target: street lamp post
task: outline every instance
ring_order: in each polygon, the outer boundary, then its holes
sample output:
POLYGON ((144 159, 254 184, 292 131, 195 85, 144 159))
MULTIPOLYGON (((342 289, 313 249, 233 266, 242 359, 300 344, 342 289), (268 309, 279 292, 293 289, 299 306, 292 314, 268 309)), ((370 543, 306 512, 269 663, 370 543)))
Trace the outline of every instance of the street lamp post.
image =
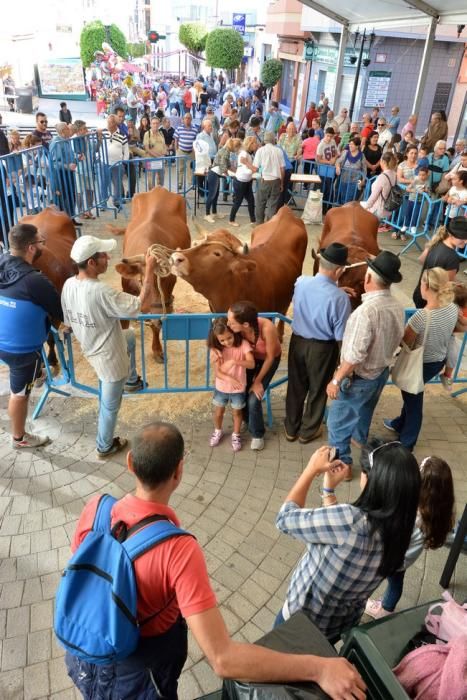
MULTIPOLYGON (((369 50, 371 50, 375 37, 374 30, 368 37, 366 34, 366 28, 365 28, 361 37, 361 43, 358 58, 351 99, 349 107, 349 118, 352 120, 359 80, 362 62, 367 66, 369 65, 371 59, 365 59, 363 62, 363 53, 366 40, 369 40, 369 50)), ((360 35, 358 29, 355 36, 354 49, 360 35)))

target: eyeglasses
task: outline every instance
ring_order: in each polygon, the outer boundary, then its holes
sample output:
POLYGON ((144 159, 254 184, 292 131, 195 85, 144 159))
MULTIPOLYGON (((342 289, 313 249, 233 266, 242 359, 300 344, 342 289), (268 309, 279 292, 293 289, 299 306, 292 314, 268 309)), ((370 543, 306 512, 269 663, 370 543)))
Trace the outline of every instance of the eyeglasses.
POLYGON ((369 465, 371 469, 373 468, 374 460, 374 456, 377 451, 382 449, 391 445, 401 445, 401 441, 390 441, 392 442, 382 444, 369 453, 368 456, 369 465))

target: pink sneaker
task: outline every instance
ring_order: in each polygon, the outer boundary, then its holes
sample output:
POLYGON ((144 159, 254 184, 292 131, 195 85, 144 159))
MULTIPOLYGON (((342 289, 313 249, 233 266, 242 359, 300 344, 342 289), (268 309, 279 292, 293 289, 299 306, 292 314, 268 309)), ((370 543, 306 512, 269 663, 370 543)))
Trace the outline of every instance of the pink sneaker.
POLYGON ((232 433, 232 435, 231 442, 233 451, 236 452, 240 451, 242 447, 241 437, 240 434, 234 433, 232 433))
POLYGON ((392 614, 390 611, 385 610, 382 606, 382 600, 368 599, 365 609, 365 613, 371 617, 375 619, 379 619, 392 614))
POLYGON ((210 438, 210 446, 213 447, 218 446, 223 436, 223 434, 222 430, 216 429, 215 429, 212 434, 210 438))

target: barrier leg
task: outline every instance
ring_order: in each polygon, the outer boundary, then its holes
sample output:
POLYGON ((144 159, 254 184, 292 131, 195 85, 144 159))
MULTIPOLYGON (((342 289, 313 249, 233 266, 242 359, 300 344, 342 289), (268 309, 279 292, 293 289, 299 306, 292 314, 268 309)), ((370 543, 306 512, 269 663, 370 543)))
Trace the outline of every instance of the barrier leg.
POLYGON ((38 402, 34 410, 32 416, 33 421, 38 418, 47 399, 50 393, 55 393, 65 397, 70 397, 71 394, 62 390, 52 387, 46 382, 44 389, 38 402))

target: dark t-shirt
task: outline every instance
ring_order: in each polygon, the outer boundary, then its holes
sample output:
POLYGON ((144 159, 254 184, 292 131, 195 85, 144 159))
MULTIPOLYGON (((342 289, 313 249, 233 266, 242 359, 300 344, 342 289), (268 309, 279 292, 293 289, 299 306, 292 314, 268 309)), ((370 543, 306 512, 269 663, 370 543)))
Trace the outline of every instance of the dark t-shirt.
POLYGON ((420 289, 422 273, 427 269, 431 269, 435 267, 439 267, 447 271, 453 270, 458 271, 460 266, 460 260, 456 252, 441 241, 431 249, 425 259, 417 286, 413 294, 413 300, 416 308, 425 308, 426 302, 421 296, 420 289))

